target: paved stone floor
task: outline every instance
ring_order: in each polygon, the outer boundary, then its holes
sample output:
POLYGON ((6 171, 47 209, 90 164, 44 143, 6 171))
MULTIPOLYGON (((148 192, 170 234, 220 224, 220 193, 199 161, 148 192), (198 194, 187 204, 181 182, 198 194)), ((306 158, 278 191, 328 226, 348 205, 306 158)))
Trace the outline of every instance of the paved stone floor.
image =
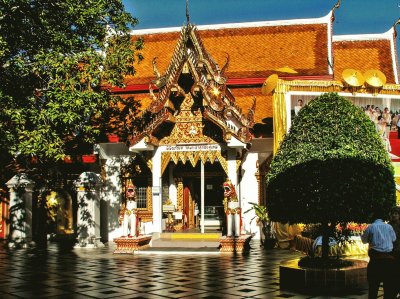
MULTIPOLYGON (((187 254, 163 253, 124 255, 114 255, 109 247, 98 249, 76 249, 67 253, 58 252, 56 245, 50 245, 47 251, 38 251, 20 250, 10 251, 0 250, 0 298, 148 298, 334 298, 327 296, 317 296, 303 295, 279 289, 279 262, 299 257, 299 253, 287 250, 275 249, 268 251, 261 249, 257 240, 252 240, 250 253, 246 255, 238 255, 215 253, 209 254, 192 252, 187 254)), ((340 298, 367 298, 367 289, 354 294, 347 295, 340 298)))

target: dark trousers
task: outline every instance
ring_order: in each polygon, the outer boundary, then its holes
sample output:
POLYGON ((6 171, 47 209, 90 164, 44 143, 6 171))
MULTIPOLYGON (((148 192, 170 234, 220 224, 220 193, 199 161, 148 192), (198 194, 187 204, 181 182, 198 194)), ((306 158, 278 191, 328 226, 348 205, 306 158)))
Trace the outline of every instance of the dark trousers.
POLYGON ((397 125, 398 139, 400 139, 400 127, 398 126, 397 125))
POLYGON ((369 290, 368 299, 376 299, 378 294, 378 290, 381 282, 383 283, 384 295, 383 299, 392 299, 396 298, 396 285, 398 282, 398 280, 396 284, 396 264, 394 258, 391 254, 387 253, 383 253, 375 252, 370 250, 369 252, 370 260, 367 269, 367 277, 369 286, 369 290))
POLYGON ((395 271, 394 276, 396 283, 396 287, 395 292, 397 296, 400 296, 400 251, 394 251, 393 254, 395 258, 395 271))

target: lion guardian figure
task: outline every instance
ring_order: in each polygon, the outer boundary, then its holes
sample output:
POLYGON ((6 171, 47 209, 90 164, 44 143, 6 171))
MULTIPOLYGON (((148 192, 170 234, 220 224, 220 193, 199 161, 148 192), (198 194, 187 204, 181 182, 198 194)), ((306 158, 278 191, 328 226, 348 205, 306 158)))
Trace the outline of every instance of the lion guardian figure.
POLYGON ((239 237, 241 229, 240 225, 241 219, 241 208, 239 207, 239 203, 235 189, 235 188, 229 179, 223 183, 224 193, 224 208, 227 219, 227 237, 233 237, 231 236, 239 237))
POLYGON ((125 198, 122 205, 120 213, 120 220, 119 218, 120 225, 122 224, 123 233, 121 234, 125 237, 129 236, 132 237, 137 237, 137 213, 136 190, 136 186, 129 180, 126 187, 125 198))

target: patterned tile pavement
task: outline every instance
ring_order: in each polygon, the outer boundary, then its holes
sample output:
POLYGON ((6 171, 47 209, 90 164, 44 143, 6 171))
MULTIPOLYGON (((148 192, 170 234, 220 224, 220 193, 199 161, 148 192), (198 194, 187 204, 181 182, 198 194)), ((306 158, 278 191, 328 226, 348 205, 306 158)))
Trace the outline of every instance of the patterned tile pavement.
MULTIPOLYGON (((178 254, 173 252, 144 254, 120 255, 112 254, 113 248, 108 247, 97 249, 75 249, 67 253, 59 252, 55 244, 50 244, 47 251, 18 250, 12 251, 0 249, 0 298, 156 298, 291 298, 334 298, 327 296, 310 296, 279 289, 279 262, 299 257, 300 253, 282 249, 262 250, 257 240, 251 240, 251 252, 245 255, 192 253, 178 254)), ((340 298, 367 298, 367 289, 357 293, 347 295, 340 298)))

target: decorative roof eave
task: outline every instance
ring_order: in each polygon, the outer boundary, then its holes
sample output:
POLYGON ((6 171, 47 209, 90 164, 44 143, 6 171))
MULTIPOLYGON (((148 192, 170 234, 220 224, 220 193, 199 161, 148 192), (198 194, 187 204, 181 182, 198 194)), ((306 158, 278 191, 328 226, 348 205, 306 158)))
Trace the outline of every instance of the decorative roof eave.
POLYGON ((226 121, 224 117, 222 116, 220 112, 216 112, 211 108, 206 106, 204 110, 204 117, 212 122, 222 129, 224 139, 228 144, 231 139, 232 135, 236 138, 241 142, 245 143, 249 143, 251 141, 252 137, 251 135, 248 127, 244 126, 241 127, 236 131, 228 126, 226 121))
MULTIPOLYGON (((227 88, 228 87, 257 86, 258 87, 264 83, 266 77, 254 77, 250 78, 228 78, 226 84, 227 88)), ((149 84, 133 84, 121 88, 117 87, 103 86, 104 89, 108 89, 111 92, 117 94, 121 93, 138 92, 149 92, 149 84)), ((325 80, 329 81, 333 79, 332 75, 319 75, 314 76, 279 76, 280 79, 285 80, 325 80)), ((154 88, 154 90, 158 90, 158 88, 154 88)))
MULTIPOLYGON (((171 112, 168 108, 164 107, 164 108, 160 110, 157 114, 152 114, 153 116, 152 121, 149 123, 136 134, 131 136, 128 140, 131 146, 136 144, 142 140, 143 138, 148 137, 148 142, 157 145, 158 141, 152 136, 153 131, 156 129, 163 123, 167 121, 170 122, 175 122, 175 118, 171 112)), ((144 111, 143 115, 148 112, 149 111, 144 111)))
POLYGON ((131 152, 135 152, 150 151, 154 150, 154 146, 150 144, 149 143, 149 138, 148 136, 144 136, 141 140, 135 143, 129 147, 129 151, 131 152))

